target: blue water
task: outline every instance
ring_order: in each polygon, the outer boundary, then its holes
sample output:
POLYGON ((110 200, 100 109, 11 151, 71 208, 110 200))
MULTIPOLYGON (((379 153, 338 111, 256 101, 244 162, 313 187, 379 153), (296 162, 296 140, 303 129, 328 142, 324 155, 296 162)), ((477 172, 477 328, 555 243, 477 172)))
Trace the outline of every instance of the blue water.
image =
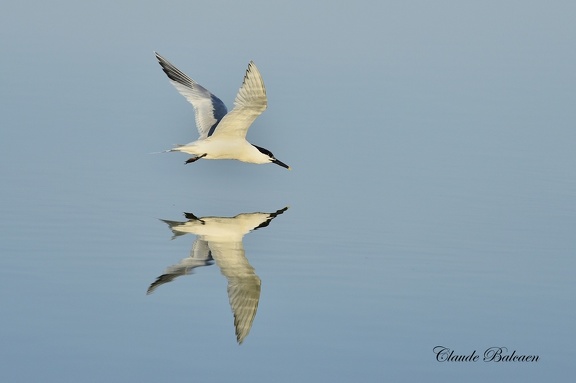
POLYGON ((152 382, 169 380, 278 382, 311 381, 558 381, 574 374, 572 345, 575 308, 576 157, 574 52, 566 49, 576 39, 573 4, 540 5, 536 2, 485 4, 338 4, 309 3, 269 6, 256 2, 222 5, 181 2, 159 6, 106 2, 80 6, 64 1, 28 7, 14 1, 0 17, 5 57, 1 66, 0 231, 1 372, 5 381, 152 382), (204 160, 183 166, 186 156, 178 153, 150 154, 196 138, 193 110, 166 80, 151 51, 155 49, 221 98, 230 108, 249 59, 256 61, 266 84, 270 108, 256 121, 247 138, 265 147, 293 168, 204 160), (150 285, 170 267, 189 257, 196 236, 192 233, 175 238, 163 220, 186 221, 184 211, 200 217, 233 217, 240 213, 273 212, 289 207, 266 226, 245 234, 242 241, 245 258, 261 282, 257 313, 243 344, 238 345, 226 276, 218 263, 196 268, 146 294, 150 285), (482 362, 483 352, 491 347, 506 347, 509 354, 540 356, 538 362, 482 362), (477 362, 438 362, 433 348, 446 346, 459 355, 480 354, 477 362))

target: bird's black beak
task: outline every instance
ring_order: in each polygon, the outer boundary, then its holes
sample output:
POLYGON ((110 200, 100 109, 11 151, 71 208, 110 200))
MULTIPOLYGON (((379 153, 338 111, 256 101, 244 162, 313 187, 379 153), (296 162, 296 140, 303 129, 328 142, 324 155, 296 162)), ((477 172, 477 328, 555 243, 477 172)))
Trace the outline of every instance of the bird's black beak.
POLYGON ((289 166, 282 162, 276 159, 273 159, 272 162, 289 170, 291 170, 290 166, 289 166))

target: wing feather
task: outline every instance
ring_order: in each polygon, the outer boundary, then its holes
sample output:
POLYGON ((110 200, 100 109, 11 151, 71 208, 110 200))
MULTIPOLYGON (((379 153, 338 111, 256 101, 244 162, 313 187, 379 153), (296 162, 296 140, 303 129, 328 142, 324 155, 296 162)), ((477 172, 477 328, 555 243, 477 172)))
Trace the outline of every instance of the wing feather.
POLYGON ((201 139, 209 136, 214 132, 216 127, 222 119, 227 114, 227 109, 224 103, 217 97, 196 82, 160 55, 155 52, 157 58, 164 72, 165 72, 173 86, 179 91, 194 108, 197 128, 201 139))
POLYGON ((242 84, 235 99, 233 110, 224 117, 214 132, 214 135, 227 135, 245 137, 249 128, 254 121, 267 107, 267 99, 265 87, 261 74, 254 63, 250 61, 242 84))
POLYGON ((261 289, 261 280, 256 274, 254 269, 249 263, 245 255, 242 242, 225 242, 209 241, 208 243, 214 259, 219 267, 222 274, 228 279, 228 293, 230 306, 233 312, 237 341, 241 344, 250 331, 257 311, 261 289))

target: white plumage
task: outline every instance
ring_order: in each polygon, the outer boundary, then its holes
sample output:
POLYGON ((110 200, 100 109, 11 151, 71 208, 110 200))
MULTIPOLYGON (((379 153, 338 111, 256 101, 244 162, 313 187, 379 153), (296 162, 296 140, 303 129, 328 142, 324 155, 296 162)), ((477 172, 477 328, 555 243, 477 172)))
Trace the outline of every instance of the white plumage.
POLYGON ((228 113, 226 106, 221 100, 177 68, 156 52, 156 57, 170 81, 176 88, 193 106, 195 110, 197 128, 200 136, 198 140, 174 148, 168 151, 178 151, 196 155, 185 162, 190 163, 202 158, 209 159, 233 159, 249 163, 261 164, 272 163, 290 169, 289 166, 275 158, 269 150, 249 143, 246 139, 246 135, 249 128, 254 121, 267 107, 267 100, 265 86, 261 75, 255 64, 251 61, 248 66, 243 82, 234 101, 234 108, 228 113))
POLYGON ((203 217, 199 218, 190 213, 185 213, 186 222, 163 220, 170 228, 173 234, 173 238, 190 233, 197 235, 189 256, 176 265, 171 266, 150 285, 147 292, 150 294, 161 285, 172 281, 177 277, 189 274, 197 267, 210 265, 215 261, 222 273, 228 281, 227 289, 230 306, 234 315, 234 324, 238 343, 242 343, 250 331, 257 311, 261 289, 261 283, 260 279, 246 257, 243 245, 243 237, 252 230, 268 226, 273 219, 289 208, 285 207, 272 213, 264 213, 260 212, 239 214, 233 217, 203 217))

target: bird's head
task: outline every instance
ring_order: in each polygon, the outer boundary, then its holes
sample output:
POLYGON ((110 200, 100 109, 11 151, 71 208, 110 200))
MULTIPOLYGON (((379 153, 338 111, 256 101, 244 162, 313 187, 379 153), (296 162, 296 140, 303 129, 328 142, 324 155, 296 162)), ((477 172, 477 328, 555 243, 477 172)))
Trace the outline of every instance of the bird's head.
POLYGON ((272 152, 264 148, 254 145, 253 145, 256 149, 265 156, 268 161, 276 164, 285 168, 289 170, 291 170, 290 166, 287 165, 281 161, 275 158, 275 157, 272 152))

